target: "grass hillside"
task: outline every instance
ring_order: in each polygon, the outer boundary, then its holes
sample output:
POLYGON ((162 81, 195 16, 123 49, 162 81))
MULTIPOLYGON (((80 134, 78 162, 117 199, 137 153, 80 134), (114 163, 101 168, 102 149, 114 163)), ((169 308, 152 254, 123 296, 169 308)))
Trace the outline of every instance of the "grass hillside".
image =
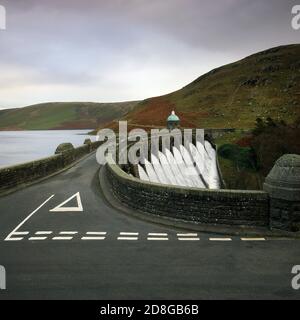
POLYGON ((182 127, 215 128, 253 128, 257 117, 264 119, 271 117, 275 120, 283 120, 291 124, 300 114, 300 44, 274 48, 255 54, 237 62, 216 69, 200 77, 182 89, 170 94, 145 100, 139 103, 125 118, 133 125, 165 126, 165 121, 173 108, 180 117, 182 127))
POLYGON ((93 129, 113 120, 121 118, 134 108, 137 102, 107 103, 94 103, 68 102, 60 103, 46 103, 15 109, 9 109, 0 111, 0 130, 34 130, 57 129, 93 129))

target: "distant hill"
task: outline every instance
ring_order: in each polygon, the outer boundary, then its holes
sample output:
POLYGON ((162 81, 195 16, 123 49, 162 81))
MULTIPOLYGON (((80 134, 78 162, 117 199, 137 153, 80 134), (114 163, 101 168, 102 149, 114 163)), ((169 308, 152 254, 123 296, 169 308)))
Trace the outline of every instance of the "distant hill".
MULTIPOLYGON (((182 127, 215 128, 253 128, 257 117, 264 119, 270 117, 276 120, 283 120, 289 123, 294 122, 296 118, 300 116, 300 44, 274 48, 250 56, 240 61, 216 69, 200 77, 182 89, 173 93, 158 97, 148 99, 141 102, 125 117, 133 127, 137 125, 150 126, 165 126, 166 119, 172 110, 176 110, 181 119, 182 127)), ((112 128, 117 124, 111 124, 112 128)))
POLYGON ((270 117, 277 121, 283 120, 290 124, 300 117, 300 44, 273 48, 250 56, 242 60, 213 70, 197 79, 185 87, 175 92, 163 96, 147 99, 141 102, 107 103, 48 103, 17 109, 11 109, 0 111, 0 130, 58 129, 79 129, 108 127, 117 127, 116 120, 121 118, 129 121, 129 126, 154 127, 165 126, 167 117, 174 109, 181 119, 181 127, 216 128, 253 128, 257 117, 264 119, 270 117))
POLYGON ((137 102, 105 103, 93 103, 71 102, 54 102, 52 103, 45 103, 22 108, 12 109, 0 110, 0 130, 34 130, 57 129, 93 129, 113 120, 118 119, 124 116, 133 109, 137 102))

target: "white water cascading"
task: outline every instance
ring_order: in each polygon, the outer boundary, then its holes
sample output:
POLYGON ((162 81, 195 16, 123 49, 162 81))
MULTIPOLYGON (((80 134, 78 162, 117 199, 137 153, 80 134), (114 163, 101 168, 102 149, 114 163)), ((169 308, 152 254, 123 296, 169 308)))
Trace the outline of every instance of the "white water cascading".
POLYGON ((158 157, 152 154, 151 157, 151 163, 145 159, 145 169, 140 165, 138 165, 138 172, 141 180, 167 185, 172 185, 199 188, 220 189, 220 181, 217 164, 217 158, 216 151, 208 141, 205 141, 204 145, 197 141, 196 146, 190 143, 188 149, 181 144, 179 148, 173 147, 173 153, 167 149, 165 150, 165 154, 159 151, 158 153, 158 157))

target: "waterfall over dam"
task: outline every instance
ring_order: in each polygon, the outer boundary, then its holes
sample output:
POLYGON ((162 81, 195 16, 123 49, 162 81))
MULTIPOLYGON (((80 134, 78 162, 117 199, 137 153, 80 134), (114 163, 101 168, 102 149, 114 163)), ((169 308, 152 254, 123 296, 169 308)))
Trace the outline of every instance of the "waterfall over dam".
POLYGON ((204 146, 201 142, 197 142, 196 145, 190 143, 188 147, 181 145, 177 149, 174 145, 173 150, 165 149, 165 152, 158 151, 158 155, 151 154, 151 163, 144 158, 144 167, 142 164, 138 164, 138 172, 140 180, 148 181, 165 185, 171 185, 187 187, 191 187, 205 189, 220 189, 220 179, 217 164, 217 156, 216 151, 208 141, 205 141, 204 146))

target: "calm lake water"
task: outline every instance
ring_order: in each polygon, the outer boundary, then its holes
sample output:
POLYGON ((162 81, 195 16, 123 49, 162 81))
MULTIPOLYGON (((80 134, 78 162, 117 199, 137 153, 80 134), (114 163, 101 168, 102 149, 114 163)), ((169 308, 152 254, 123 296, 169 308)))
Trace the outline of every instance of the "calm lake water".
POLYGON ((38 159, 46 157, 54 154, 57 147, 60 143, 68 142, 72 143, 75 147, 83 145, 85 139, 88 138, 95 142, 95 137, 86 135, 90 130, 52 130, 48 131, 0 131, 0 167, 8 166, 38 159))

